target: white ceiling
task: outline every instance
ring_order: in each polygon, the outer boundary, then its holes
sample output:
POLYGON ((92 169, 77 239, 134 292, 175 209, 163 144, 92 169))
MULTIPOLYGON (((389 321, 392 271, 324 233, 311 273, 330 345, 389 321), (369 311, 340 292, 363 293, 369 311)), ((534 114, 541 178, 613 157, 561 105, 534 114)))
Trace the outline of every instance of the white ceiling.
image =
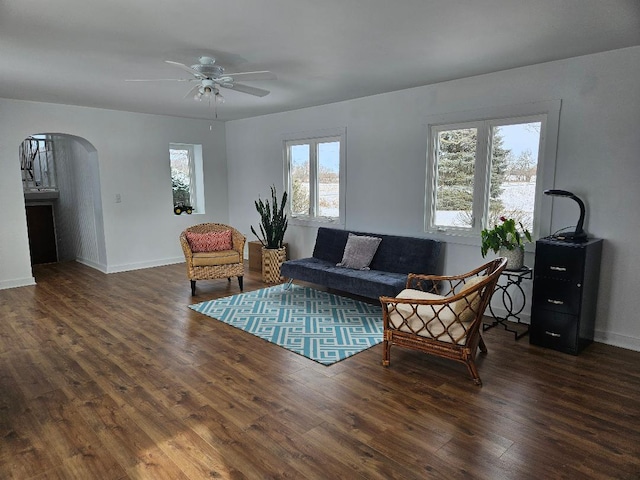
POLYGON ((184 96, 192 85, 184 82, 124 82, 128 79, 188 78, 190 74, 163 62, 170 60, 192 65, 200 55, 213 55, 228 72, 269 70, 278 76, 277 80, 245 83, 272 91, 263 98, 223 89, 226 103, 217 107, 218 120, 229 120, 301 108, 592 53, 640 45, 640 0, 173 0, 0 0, 0 97, 197 118, 213 118, 213 107, 184 96))

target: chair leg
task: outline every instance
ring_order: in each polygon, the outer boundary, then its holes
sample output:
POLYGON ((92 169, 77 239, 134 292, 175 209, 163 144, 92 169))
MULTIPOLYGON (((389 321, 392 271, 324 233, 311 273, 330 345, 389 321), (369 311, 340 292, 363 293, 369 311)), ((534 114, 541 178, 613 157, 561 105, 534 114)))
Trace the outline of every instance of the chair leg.
POLYGON ((479 375, 477 368, 474 361, 471 359, 469 359, 465 362, 466 364, 469 372, 472 377, 474 384, 478 386, 482 386, 482 382, 479 375))
POLYGON ((481 352, 486 354, 488 351, 485 343, 482 337, 483 336, 480 336, 479 347, 481 352))
POLYGON ((195 296, 196 282, 195 280, 191 280, 190 282, 191 284, 191 288, 192 296, 195 296))
POLYGON ((238 282, 241 293, 243 290, 243 276, 238 276, 238 282))
POLYGON ((383 356, 382 365, 386 367, 390 366, 390 356, 391 342, 387 339, 383 340, 383 356))

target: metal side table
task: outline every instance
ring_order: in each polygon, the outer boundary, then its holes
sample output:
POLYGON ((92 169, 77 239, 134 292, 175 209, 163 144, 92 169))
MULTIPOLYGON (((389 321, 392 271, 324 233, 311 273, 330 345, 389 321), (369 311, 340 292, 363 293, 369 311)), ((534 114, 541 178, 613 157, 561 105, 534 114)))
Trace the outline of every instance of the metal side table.
POLYGON ((506 331, 514 333, 516 341, 529 333, 529 325, 525 330, 520 331, 509 328, 508 321, 516 322, 518 324, 523 324, 520 319, 519 315, 523 310, 526 304, 526 296, 521 284, 523 280, 531 280, 533 277, 533 269, 529 267, 525 266, 518 270, 504 270, 501 275, 507 278, 505 285, 497 284, 493 296, 501 292, 503 306, 507 312, 506 316, 502 317, 497 316, 493 311, 489 302, 489 309, 494 320, 491 324, 483 324, 483 331, 488 330, 498 325, 502 325, 506 331), (518 308, 515 304, 513 295, 519 292, 522 299, 522 304, 518 308))

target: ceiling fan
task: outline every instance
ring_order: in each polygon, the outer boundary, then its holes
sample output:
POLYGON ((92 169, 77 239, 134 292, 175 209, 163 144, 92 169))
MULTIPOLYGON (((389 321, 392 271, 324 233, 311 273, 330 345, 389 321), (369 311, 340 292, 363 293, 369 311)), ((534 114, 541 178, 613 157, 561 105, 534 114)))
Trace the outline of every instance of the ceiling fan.
POLYGON ((184 97, 193 96, 194 100, 211 99, 219 103, 224 103, 224 97, 220 94, 219 87, 225 88, 252 95, 259 97, 263 97, 271 93, 267 90, 235 82, 237 78, 247 81, 262 80, 271 80, 276 79, 276 75, 268 71, 241 72, 235 73, 225 73, 224 67, 216 64, 216 59, 208 56, 201 56, 197 64, 190 66, 177 62, 166 60, 165 63, 176 66, 190 73, 194 77, 186 79, 182 78, 178 79, 144 79, 126 80, 129 81, 182 81, 197 82, 184 97))

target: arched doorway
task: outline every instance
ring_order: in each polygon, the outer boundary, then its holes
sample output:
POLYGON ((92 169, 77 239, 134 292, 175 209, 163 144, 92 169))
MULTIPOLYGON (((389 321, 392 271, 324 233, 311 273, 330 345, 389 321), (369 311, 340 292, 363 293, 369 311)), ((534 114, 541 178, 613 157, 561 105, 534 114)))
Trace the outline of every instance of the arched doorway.
POLYGON ((106 265, 106 254, 97 151, 90 142, 83 138, 68 134, 52 133, 31 134, 20 146, 20 157, 32 264, 74 260, 99 269, 106 265))

